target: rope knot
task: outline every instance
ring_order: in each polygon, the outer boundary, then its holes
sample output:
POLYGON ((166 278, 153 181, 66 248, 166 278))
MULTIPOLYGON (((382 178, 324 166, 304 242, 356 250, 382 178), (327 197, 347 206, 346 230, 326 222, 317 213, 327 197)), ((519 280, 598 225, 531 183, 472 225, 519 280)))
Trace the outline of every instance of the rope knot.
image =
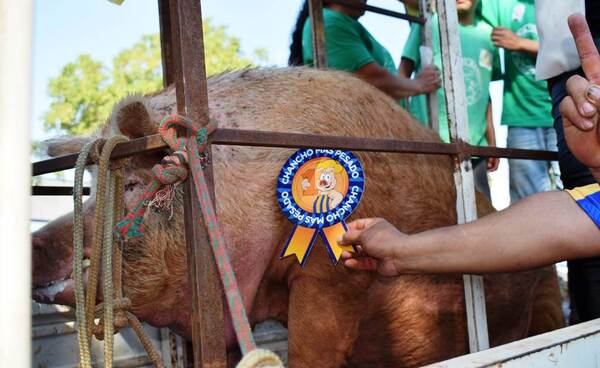
MULTIPOLYGON (((124 297, 114 300, 114 314, 113 318, 114 334, 118 334, 121 329, 129 325, 128 313, 132 305, 131 299, 124 297)), ((105 321, 104 314, 104 303, 101 303, 95 306, 95 316, 99 318, 99 323, 93 327, 93 335, 99 340, 103 340, 104 338, 105 321)))
POLYGON ((193 140, 190 149, 196 150, 192 159, 199 163, 198 169, 203 169, 208 163, 208 158, 204 152, 207 146, 208 136, 215 130, 217 125, 212 119, 206 127, 198 128, 194 122, 186 117, 172 114, 164 118, 159 125, 159 134, 174 152, 163 158, 159 164, 155 165, 152 169, 153 178, 146 188, 134 209, 121 221, 117 225, 117 232, 119 239, 123 241, 133 237, 141 237, 143 233, 142 225, 144 216, 148 207, 155 202, 154 199, 163 186, 170 186, 185 180, 189 173, 188 137, 184 136, 180 137, 177 131, 178 127, 191 131, 193 140))
POLYGON ((153 176, 159 180, 162 185, 172 185, 185 180, 188 175, 187 165, 188 159, 186 151, 176 151, 171 155, 164 157, 159 164, 155 165, 152 169, 153 176))

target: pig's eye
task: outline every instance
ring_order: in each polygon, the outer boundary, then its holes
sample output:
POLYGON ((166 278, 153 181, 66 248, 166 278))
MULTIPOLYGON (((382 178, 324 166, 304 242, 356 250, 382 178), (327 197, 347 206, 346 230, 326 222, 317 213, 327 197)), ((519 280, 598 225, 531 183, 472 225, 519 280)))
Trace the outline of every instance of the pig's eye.
POLYGON ((127 181, 124 186, 125 191, 131 191, 135 190, 135 188, 141 184, 139 181, 127 181))

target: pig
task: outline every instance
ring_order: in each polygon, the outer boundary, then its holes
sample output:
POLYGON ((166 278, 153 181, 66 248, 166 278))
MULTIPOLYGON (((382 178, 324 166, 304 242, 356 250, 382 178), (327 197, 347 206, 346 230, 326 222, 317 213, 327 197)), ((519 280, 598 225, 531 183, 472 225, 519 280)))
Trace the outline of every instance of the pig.
MULTIPOLYGON (((294 150, 288 149, 214 145, 212 151, 217 213, 250 322, 255 324, 268 319, 280 320, 289 330, 289 367, 410 367, 422 365, 468 353, 468 340, 462 277, 458 275, 404 275, 394 278, 383 278, 373 273, 355 271, 332 264, 322 242, 318 241, 303 270, 294 257, 278 258, 293 225, 280 212, 276 198, 276 186, 279 170, 294 150)), ((418 123, 393 100, 377 89, 346 73, 302 68, 250 69, 211 77, 208 82, 210 116, 222 128, 440 142, 436 133, 418 123)), ((191 338, 191 289, 188 280, 184 234, 181 185, 176 185, 170 206, 150 207, 145 216, 143 237, 130 239, 124 246, 124 294, 132 300, 132 312, 141 319, 156 327, 168 327, 185 338, 191 338)), ((457 223, 453 170, 453 158, 441 155, 366 153, 356 152, 365 170, 366 186, 362 201, 353 217, 385 217, 405 233, 413 233, 457 223)), ((490 342, 494 346, 561 327, 563 322, 556 276, 552 267, 519 273, 484 275, 490 342)), ((70 213, 52 222, 33 234, 33 295, 37 301, 73 305, 72 256, 72 217, 70 213)), ((115 106, 110 117, 97 135, 105 137, 120 134, 133 138, 157 133, 157 126, 162 117, 175 112, 175 95, 172 87, 148 96, 130 96, 115 106)), ((154 152, 132 158, 126 166, 125 199, 127 208, 131 210, 151 177, 150 169, 167 152, 154 152)), ((54 156, 78 152, 86 138, 67 138, 50 143, 49 150, 54 156)), ((89 255, 91 220, 95 200, 93 194, 84 206, 86 255, 89 255)), ((226 313, 226 339, 232 362, 237 348, 231 320, 226 313)), ((478 196, 478 212, 481 217, 494 210, 488 202, 478 196)))

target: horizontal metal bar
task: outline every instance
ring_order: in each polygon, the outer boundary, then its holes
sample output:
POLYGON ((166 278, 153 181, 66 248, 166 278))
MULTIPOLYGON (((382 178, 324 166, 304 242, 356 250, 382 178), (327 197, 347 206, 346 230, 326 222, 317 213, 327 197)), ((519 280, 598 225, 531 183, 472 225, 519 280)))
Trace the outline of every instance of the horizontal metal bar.
MULTIPOLYGON (((370 12, 388 16, 399 19, 408 20, 406 21, 422 24, 426 23, 424 17, 418 17, 382 8, 369 5, 365 5, 365 10, 370 12)), ((339 4, 354 8, 363 8, 347 0, 328 0, 329 3, 339 4)))
MULTIPOLYGON (((159 135, 152 135, 135 139, 128 142, 118 144, 113 151, 111 155, 111 159, 115 159, 129 157, 137 154, 155 151, 166 148, 167 146, 159 135)), ((74 167, 77 159, 78 154, 72 154, 32 163, 32 176, 37 176, 69 169, 74 167)), ((94 164, 93 160, 88 160, 87 164, 89 165, 94 164)))
POLYGON ((287 148, 302 148, 333 149, 372 152, 409 153, 417 153, 447 155, 454 155, 459 153, 457 145, 432 142, 411 141, 390 139, 383 139, 317 135, 293 133, 272 132, 232 129, 219 129, 210 136, 210 144, 223 145, 252 146, 287 148))
MULTIPOLYGON (((504 157, 514 159, 525 159, 551 161, 557 159, 557 153, 552 151, 542 151, 472 146, 464 143, 456 144, 445 144, 447 143, 352 137, 328 136, 308 134, 288 133, 233 129, 219 129, 210 136, 210 144, 290 148, 317 148, 338 149, 369 152, 408 153, 446 155, 469 155, 481 157, 504 157)), ((133 155, 168 148, 158 134, 136 139, 117 145, 111 156, 112 159, 128 157, 133 155)), ((74 167, 78 154, 73 154, 33 163, 33 177, 74 167)), ((87 164, 94 164, 90 160, 87 164)))
POLYGON ((483 157, 494 157, 514 159, 526 159, 530 160, 553 161, 558 160, 558 153, 555 151, 531 150, 523 149, 517 149, 494 147, 475 146, 469 145, 465 145, 466 147, 463 151, 464 154, 468 154, 472 156, 483 157))
MULTIPOLYGON (((73 187, 63 186, 33 186, 31 189, 31 195, 36 196, 71 196, 73 193, 73 187)), ((90 195, 90 187, 83 187, 83 195, 86 196, 90 195)))

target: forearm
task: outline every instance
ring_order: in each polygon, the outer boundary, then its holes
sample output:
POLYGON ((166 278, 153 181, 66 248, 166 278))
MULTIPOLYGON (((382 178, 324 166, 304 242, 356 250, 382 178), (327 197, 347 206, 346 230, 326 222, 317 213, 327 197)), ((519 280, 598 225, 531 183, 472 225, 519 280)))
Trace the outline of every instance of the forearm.
POLYGON ((490 100, 487 107, 486 114, 486 139, 488 140, 488 144, 493 147, 497 146, 496 145, 495 132, 493 124, 493 116, 492 105, 491 100, 490 100))
POLYGON ((539 43, 538 41, 522 38, 521 37, 519 44, 519 51, 528 53, 533 55, 536 56, 539 50, 539 43))
POLYGON ((561 260, 597 256, 600 252, 600 233, 596 226, 568 195, 562 192, 548 192, 531 196, 504 210, 468 224, 443 228, 412 235, 405 239, 396 247, 395 262, 398 271, 402 273, 422 272, 431 273, 453 273, 457 272, 478 273, 508 272, 528 269, 550 264, 561 260))
POLYGON ((385 69, 373 63, 371 63, 356 71, 356 75, 368 83, 376 87, 396 99, 408 97, 419 94, 421 93, 416 82, 410 78, 398 76, 394 76, 385 69))
POLYGON ((382 73, 377 75, 359 76, 364 80, 396 99, 408 97, 420 94, 421 93, 414 82, 414 81, 409 78, 400 76, 396 77, 389 73, 382 73))

